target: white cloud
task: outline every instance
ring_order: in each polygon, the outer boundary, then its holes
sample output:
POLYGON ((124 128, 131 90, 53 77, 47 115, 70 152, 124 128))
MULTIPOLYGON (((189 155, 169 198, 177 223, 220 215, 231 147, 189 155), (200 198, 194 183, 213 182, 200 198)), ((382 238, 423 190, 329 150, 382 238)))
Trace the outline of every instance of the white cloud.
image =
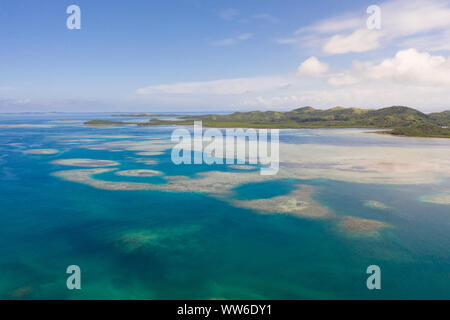
POLYGON ((322 20, 312 25, 300 28, 293 33, 296 34, 313 33, 326 34, 354 30, 360 28, 364 25, 365 21, 362 17, 356 17, 352 14, 353 15, 348 15, 322 20))
MULTIPOLYGON (((381 3, 381 30, 367 30, 366 25, 367 13, 364 7, 359 11, 328 19, 303 27, 287 37, 274 40, 281 44, 292 44, 315 49, 311 57, 301 63, 296 73, 285 75, 228 79, 149 86, 137 90, 137 98, 173 106, 190 104, 203 108, 230 109, 235 110, 239 108, 274 109, 278 108, 291 109, 300 106, 310 105, 322 108, 339 105, 350 107, 368 107, 372 108, 396 105, 407 105, 425 111, 435 111, 447 108, 450 100, 450 58, 429 52, 450 50, 450 2, 446 0, 395 0, 381 3), (351 67, 343 69, 333 68, 313 55, 322 52, 328 54, 362 53, 382 48, 387 46, 398 53, 381 56, 383 52, 379 51, 367 61, 354 61, 351 67)), ((253 34, 246 33, 213 42, 214 45, 232 45, 251 38, 253 34)), ((238 20, 239 13, 230 11, 221 18, 238 20)), ((269 15, 250 15, 248 19, 269 19, 269 15)))
POLYGON ((450 85, 450 59, 442 56, 433 56, 426 52, 420 53, 414 49, 409 49, 398 52, 394 58, 386 59, 379 64, 368 70, 368 74, 369 78, 378 80, 391 79, 400 82, 419 83, 448 86, 450 85))
POLYGON ((315 57, 308 58, 300 65, 298 73, 278 76, 228 79, 198 82, 185 82, 172 84, 148 86, 137 90, 138 98, 160 105, 166 104, 178 109, 184 105, 195 106, 200 109, 204 108, 227 109, 274 109, 278 108, 291 109, 300 106, 310 105, 321 108, 336 106, 377 108, 394 105, 407 105, 425 111, 434 111, 447 108, 450 100, 450 59, 413 49, 400 51, 392 57, 377 62, 371 61, 354 61, 352 68, 335 72, 331 71, 329 66, 315 57))
POLYGON ((419 52, 415 49, 400 50, 393 58, 384 59, 380 64, 374 64, 370 62, 363 63, 355 61, 352 69, 336 75, 332 75, 329 79, 329 83, 333 85, 351 85, 360 82, 374 81, 381 82, 396 82, 403 85, 412 84, 441 86, 450 89, 450 58, 446 58, 442 56, 434 56, 426 52, 419 52))
POLYGON ((399 43, 399 46, 405 48, 414 48, 422 50, 431 51, 450 51, 450 29, 445 32, 439 34, 419 36, 407 39, 399 43))
POLYGON ((330 54, 339 54, 351 52, 355 52, 357 53, 369 51, 380 47, 380 39, 383 34, 381 31, 377 30, 360 29, 355 31, 351 34, 347 36, 337 35, 332 37, 324 44, 323 49, 324 52, 330 54))
POLYGON ((413 1, 407 0, 399 0, 382 3, 381 7, 382 13, 382 27, 389 32, 392 32, 394 37, 411 35, 438 30, 444 30, 450 27, 450 2, 443 0, 417 0, 413 1))
POLYGON ((164 94, 187 95, 239 95, 251 93, 255 93, 285 88, 289 86, 289 81, 288 81, 282 77, 257 77, 253 78, 246 78, 226 79, 198 82, 183 82, 174 84, 150 86, 136 90, 138 94, 164 94))
POLYGON ((334 86, 346 86, 354 84, 360 82, 358 78, 352 75, 348 72, 342 72, 344 73, 340 73, 330 76, 328 80, 329 84, 330 84, 334 86))
POLYGON ((392 0, 380 4, 381 12, 381 31, 374 30, 370 32, 366 27, 366 20, 369 16, 364 9, 342 16, 332 17, 301 28, 294 32, 294 37, 286 37, 287 41, 281 40, 277 42, 283 44, 290 43, 300 43, 320 47, 323 52, 330 54, 342 54, 352 52, 365 52, 377 49, 387 45, 397 45, 404 49, 416 46, 427 51, 450 50, 450 45, 448 45, 450 25, 450 2, 446 0, 392 0), (431 49, 427 45, 431 45, 431 49))
POLYGON ((336 106, 367 108, 378 108, 396 105, 404 105, 416 108, 424 112, 432 112, 446 109, 448 105, 446 103, 450 97, 449 91, 434 87, 426 86, 406 86, 398 84, 388 84, 378 83, 370 86, 362 85, 358 85, 351 88, 332 88, 307 90, 287 95, 262 95, 235 103, 236 107, 266 109, 284 109, 291 110, 297 107, 304 106, 313 106, 317 108, 328 108, 336 106))
POLYGON ((324 73, 328 71, 329 67, 326 63, 320 61, 314 56, 313 56, 301 63, 301 64, 298 68, 298 73, 303 76, 316 76, 324 73))
POLYGON ((211 45, 218 46, 228 46, 236 44, 240 42, 248 40, 252 38, 253 36, 253 34, 249 33, 245 33, 234 37, 226 38, 224 39, 210 42, 211 45))

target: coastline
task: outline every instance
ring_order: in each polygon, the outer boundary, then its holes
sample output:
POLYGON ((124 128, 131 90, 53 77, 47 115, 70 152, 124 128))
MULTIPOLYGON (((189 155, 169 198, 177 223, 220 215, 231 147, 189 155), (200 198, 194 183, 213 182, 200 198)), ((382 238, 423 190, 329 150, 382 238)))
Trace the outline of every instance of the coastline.
MULTIPOLYGON (((246 125, 241 124, 237 125, 223 125, 226 123, 213 123, 203 122, 202 126, 206 128, 233 129, 281 129, 279 130, 288 129, 360 129, 364 129, 381 130, 379 131, 368 131, 365 133, 372 133, 397 137, 420 138, 432 138, 449 139, 450 136, 434 135, 408 135, 391 133, 395 129, 391 129, 376 127, 348 126, 285 126, 267 125, 263 124, 259 125, 251 124, 246 125)), ((109 126, 125 125, 148 126, 162 126, 166 125, 183 126, 192 126, 194 121, 159 121, 156 123, 148 122, 144 123, 134 122, 126 122, 103 120, 91 120, 82 124, 92 126, 109 126)))
MULTIPOLYGON (((352 128, 363 129, 374 129, 381 130, 380 134, 386 134, 394 136, 438 138, 450 138, 450 130, 448 126, 450 120, 446 112, 426 114, 415 109, 403 106, 393 106, 379 109, 363 109, 338 107, 325 110, 305 107, 283 112, 275 111, 262 111, 236 112, 228 114, 185 115, 170 119, 149 118, 147 122, 137 122, 102 120, 91 120, 84 123, 86 125, 130 125, 145 126, 168 125, 193 125, 195 121, 202 121, 202 126, 213 128, 292 129, 348 129, 352 128)), ((141 113, 144 115, 163 116, 149 113, 141 113)))

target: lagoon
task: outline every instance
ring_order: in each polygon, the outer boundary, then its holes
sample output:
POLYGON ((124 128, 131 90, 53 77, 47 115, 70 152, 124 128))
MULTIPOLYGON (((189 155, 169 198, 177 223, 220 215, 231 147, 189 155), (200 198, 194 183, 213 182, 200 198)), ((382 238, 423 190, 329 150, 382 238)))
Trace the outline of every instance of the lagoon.
POLYGON ((132 126, 85 126, 82 122, 96 118, 121 120, 105 114, 49 114, 21 115, 0 115, 0 198, 0 232, 3 240, 0 244, 0 299, 360 299, 449 299, 450 245, 450 205, 447 200, 450 193, 450 139, 392 137, 371 133, 366 129, 292 129, 280 131, 280 170, 276 176, 260 176, 258 167, 230 165, 176 165, 172 163, 170 138, 175 126, 142 127, 132 126), (70 265, 79 265, 82 271, 82 290, 67 290, 65 269, 70 265), (382 290, 368 290, 366 268, 370 265, 380 265, 382 277, 382 290))

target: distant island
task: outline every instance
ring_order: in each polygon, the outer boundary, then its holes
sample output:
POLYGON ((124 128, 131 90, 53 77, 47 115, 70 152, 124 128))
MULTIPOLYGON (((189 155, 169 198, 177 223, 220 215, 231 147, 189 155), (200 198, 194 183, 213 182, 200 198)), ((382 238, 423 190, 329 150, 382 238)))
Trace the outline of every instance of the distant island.
POLYGON ((395 106, 375 110, 371 109, 349 108, 337 107, 326 110, 321 110, 310 107, 304 107, 286 112, 267 111, 237 112, 226 115, 217 115, 213 114, 196 116, 183 115, 174 120, 161 120, 154 117, 147 122, 135 122, 100 120, 93 120, 85 122, 86 125, 121 125, 134 124, 138 126, 169 125, 192 125, 194 121, 202 121, 203 127, 232 128, 268 128, 291 129, 314 128, 354 128, 389 129, 380 133, 400 136, 423 137, 433 137, 450 138, 450 111, 426 114, 412 108, 401 106, 395 106))
POLYGON ((114 114, 111 116, 116 117, 158 117, 156 116, 165 117, 173 117, 177 116, 176 114, 172 114, 156 113, 131 113, 127 114, 114 114))

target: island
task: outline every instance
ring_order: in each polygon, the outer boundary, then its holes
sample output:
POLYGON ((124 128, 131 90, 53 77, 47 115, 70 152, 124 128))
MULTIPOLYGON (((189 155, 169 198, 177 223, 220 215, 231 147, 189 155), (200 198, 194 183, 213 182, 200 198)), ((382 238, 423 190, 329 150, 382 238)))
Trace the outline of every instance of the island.
POLYGON ((157 116, 164 117, 175 117, 179 116, 175 114, 157 113, 130 113, 128 114, 114 114, 110 116, 115 117, 159 117, 157 116))
POLYGON ((196 121, 202 121, 203 127, 232 128, 302 129, 337 128, 356 128, 387 129, 377 133, 401 136, 450 138, 450 110, 436 113, 425 114, 415 109, 403 106, 394 106, 380 109, 369 109, 334 107, 326 110, 316 109, 312 107, 303 107, 286 112, 264 111, 237 112, 223 115, 212 114, 202 115, 184 115, 172 120, 164 120, 153 118, 146 122, 135 122, 100 120, 93 120, 85 122, 86 125, 122 125, 133 124, 139 126, 168 125, 191 125, 196 121))

